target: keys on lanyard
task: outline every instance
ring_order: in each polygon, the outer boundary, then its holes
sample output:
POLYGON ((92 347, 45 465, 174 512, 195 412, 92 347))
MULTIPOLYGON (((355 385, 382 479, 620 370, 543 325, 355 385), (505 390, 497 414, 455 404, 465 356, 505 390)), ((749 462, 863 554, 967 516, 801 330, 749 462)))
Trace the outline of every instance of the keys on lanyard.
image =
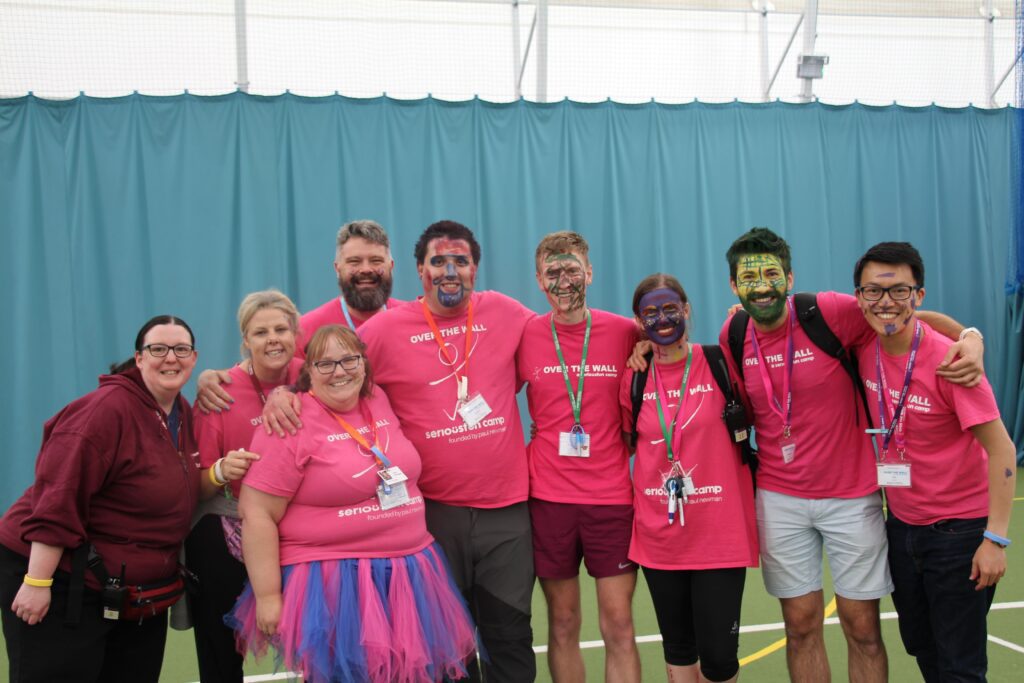
POLYGON ((685 522, 683 508, 689 501, 689 496, 697 494, 691 475, 694 467, 688 472, 684 472, 676 460, 664 484, 664 489, 668 495, 668 524, 672 526, 676 513, 678 512, 680 527, 684 526, 685 522))

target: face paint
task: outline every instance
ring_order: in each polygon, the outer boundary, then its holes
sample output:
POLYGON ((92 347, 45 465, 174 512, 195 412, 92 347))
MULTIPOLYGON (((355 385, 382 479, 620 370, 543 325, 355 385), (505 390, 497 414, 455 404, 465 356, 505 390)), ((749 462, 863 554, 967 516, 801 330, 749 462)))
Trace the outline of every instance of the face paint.
POLYGON ((433 296, 443 308, 456 308, 463 304, 467 296, 473 289, 476 270, 468 243, 464 240, 452 240, 444 238, 439 238, 430 242, 424 262, 420 269, 425 294, 429 297, 433 296))
POLYGON ((789 287, 788 278, 779 258, 770 253, 742 255, 737 264, 735 283, 741 305, 754 321, 763 324, 772 324, 779 320, 784 314, 789 287))
POLYGON ((677 292, 667 288, 658 288, 643 295, 639 302, 639 318, 648 336, 652 342, 661 346, 667 346, 673 344, 681 339, 686 331, 685 306, 677 292))
POLYGON ((585 305, 585 294, 587 283, 587 269, 580 256, 574 253, 553 254, 544 259, 544 265, 539 277, 545 289, 549 302, 554 309, 563 313, 582 309, 585 305))

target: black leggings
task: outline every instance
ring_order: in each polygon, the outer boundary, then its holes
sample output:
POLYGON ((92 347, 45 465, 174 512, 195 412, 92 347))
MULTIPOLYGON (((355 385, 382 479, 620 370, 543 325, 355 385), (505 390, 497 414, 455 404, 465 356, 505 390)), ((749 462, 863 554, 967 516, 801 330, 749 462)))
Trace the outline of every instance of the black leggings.
POLYGON ((643 572, 651 595, 663 641, 665 663, 680 666, 689 666, 699 661, 702 674, 708 681, 725 681, 736 675, 739 667, 737 656, 741 605, 746 568, 735 568, 700 570, 662 570, 643 567, 643 572))

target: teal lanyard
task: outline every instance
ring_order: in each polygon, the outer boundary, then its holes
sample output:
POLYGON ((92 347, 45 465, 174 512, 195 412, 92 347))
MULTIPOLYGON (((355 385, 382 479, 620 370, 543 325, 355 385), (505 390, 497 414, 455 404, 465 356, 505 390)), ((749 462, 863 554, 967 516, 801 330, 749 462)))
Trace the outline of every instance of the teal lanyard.
MULTIPOLYGON (((686 395, 686 388, 691 367, 693 353, 692 348, 688 350, 687 359, 681 384, 679 401, 675 414, 672 419, 671 424, 667 424, 662 403, 661 395, 663 390, 661 381, 655 365, 651 366, 655 377, 656 389, 655 398, 661 429, 665 440, 669 462, 673 462, 675 457, 672 445, 676 422, 683 406, 686 395)), ((666 395, 666 404, 668 398, 666 395)))
POLYGON ((559 360, 563 377, 565 382, 574 418, 574 426, 581 424, 581 415, 584 386, 584 379, 592 324, 591 313, 587 309, 586 314, 586 328, 584 338, 579 372, 578 377, 576 393, 574 394, 568 370, 555 327, 554 313, 551 318, 551 329, 555 350, 559 360))

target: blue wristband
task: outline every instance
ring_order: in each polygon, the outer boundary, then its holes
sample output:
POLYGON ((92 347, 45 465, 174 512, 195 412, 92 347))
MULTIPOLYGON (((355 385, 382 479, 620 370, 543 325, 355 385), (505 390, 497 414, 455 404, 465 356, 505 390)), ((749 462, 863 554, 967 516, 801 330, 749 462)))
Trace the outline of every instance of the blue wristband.
POLYGON ((983 534, 983 537, 988 540, 1005 549, 1007 547, 1011 544, 1011 540, 1007 538, 998 535, 986 529, 983 534))

